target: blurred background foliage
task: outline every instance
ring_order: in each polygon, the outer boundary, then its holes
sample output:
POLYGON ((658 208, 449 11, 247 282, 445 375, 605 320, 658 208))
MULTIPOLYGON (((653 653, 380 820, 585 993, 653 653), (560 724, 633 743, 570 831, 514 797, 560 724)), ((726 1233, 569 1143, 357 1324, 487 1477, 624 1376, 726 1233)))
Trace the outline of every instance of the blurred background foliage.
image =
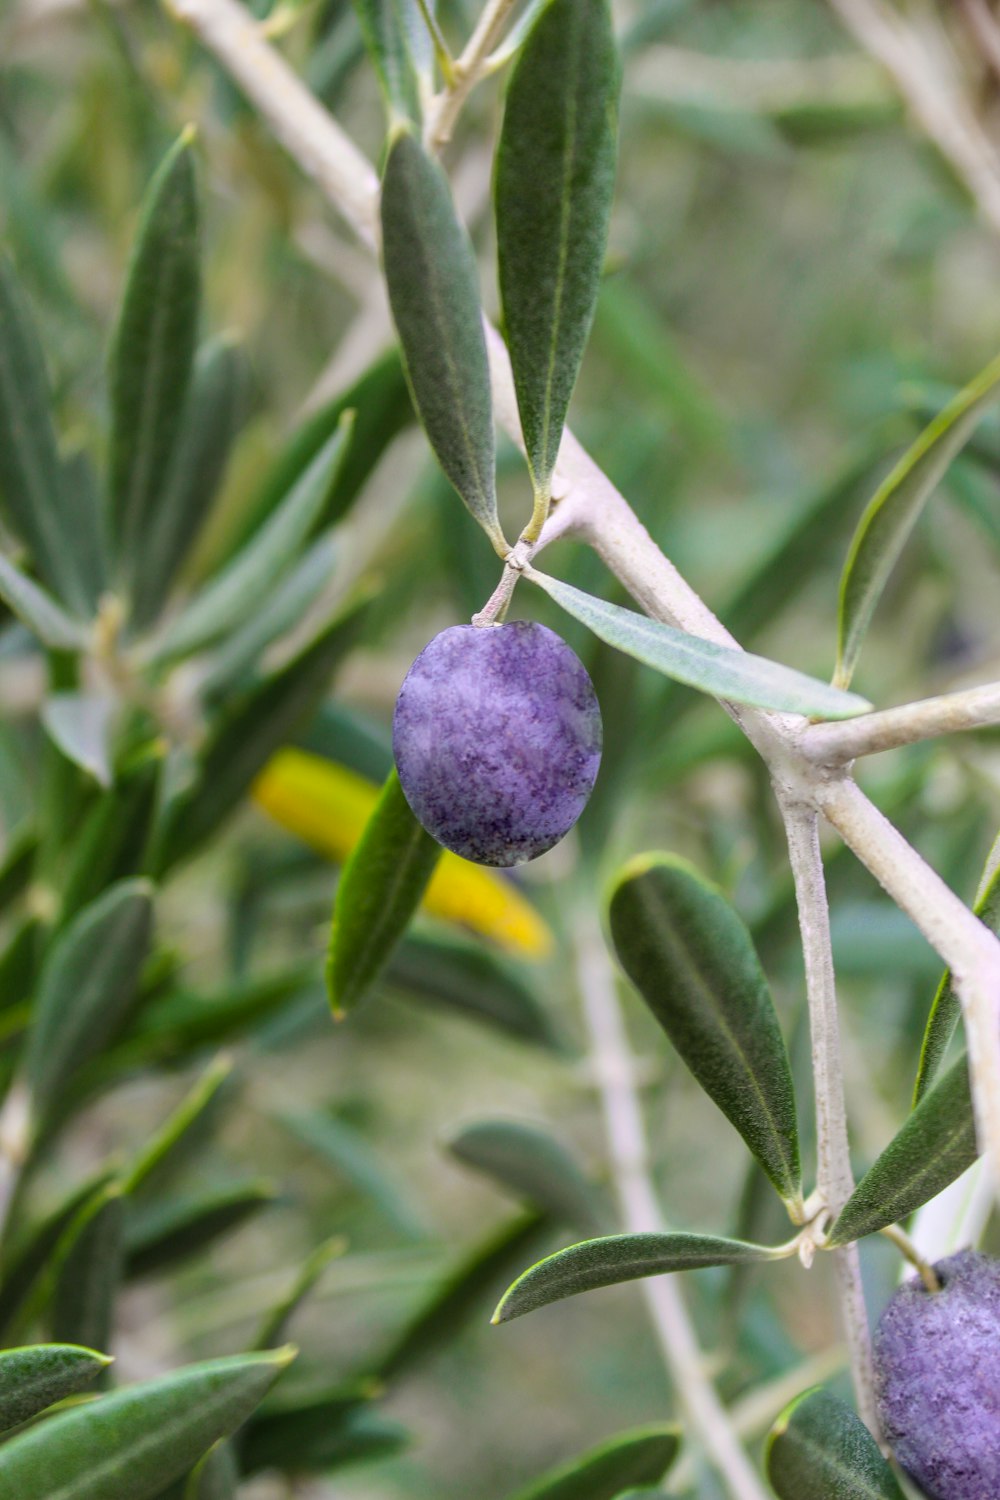
MULTIPOLYGON (((373 400, 357 398, 363 470, 336 532, 335 592, 344 599, 364 577, 372 595, 323 705, 282 737, 300 758, 281 758, 164 884, 144 1001, 73 1103, 81 1111, 47 1154, 18 1207, 25 1235, 116 1153, 133 1156, 224 1044, 236 1063, 184 1159, 130 1204, 127 1273, 110 1340, 121 1380, 243 1347, 319 1242, 345 1239, 292 1330, 304 1353, 271 1400, 309 1410, 304 1392, 381 1391, 369 1462, 296 1491, 359 1500, 501 1496, 606 1434, 666 1416, 674 1406, 637 1293, 629 1286, 574 1300, 497 1331, 487 1324, 496 1294, 539 1246, 569 1242, 580 1226, 526 1223, 493 1184, 458 1165, 446 1143, 471 1120, 511 1116, 548 1127, 583 1165, 608 1216, 602 1140, 577 1013, 569 935, 581 907, 596 921, 606 881, 623 857, 655 845, 685 853, 729 892, 755 933, 808 1094, 804 1005, 790 878, 763 769, 717 708, 606 651, 533 592, 516 607, 557 627, 586 658, 603 704, 608 751, 595 798, 573 839, 508 882, 452 872, 370 1002, 335 1029, 323 999, 319 964, 336 876, 387 768, 392 701, 410 660, 435 631, 479 609, 496 581, 496 559, 433 465, 405 402, 375 273, 221 73, 157 6, 135 0, 4 0, 0 9, 0 229, 42 333, 64 452, 105 461, 105 359, 144 188, 180 128, 193 121, 204 218, 202 331, 240 349, 239 430, 211 513, 182 569, 193 588, 259 526, 284 490, 261 484, 306 421, 375 368, 373 400), (399 1340, 448 1276, 488 1249, 486 1269, 416 1340, 399 1340)), ((575 429, 671 557, 744 643, 822 677, 834 664, 837 583, 846 545, 867 495, 923 417, 997 351, 997 249, 947 168, 907 123, 889 84, 814 0, 649 0, 616 8, 626 56, 619 184, 605 287, 572 416, 575 429)), ((857 687, 881 706, 1000 675, 1000 424, 987 422, 927 514, 881 605, 857 687)), ((834 844, 829 863, 856 1165, 867 1166, 903 1119, 938 966, 927 945, 834 844)), ((838 1365, 827 1265, 687 1278, 686 1291, 728 1399, 791 1374, 790 1396, 838 1365)), ((630 1000, 663 1201, 676 1226, 782 1235, 735 1138, 630 1000)), ((0 1038, 10 1057, 23 1029, 25 931, 51 918, 25 860, 53 764, 37 719, 46 663, 24 631, 8 621, 0 636, 0 808, 5 854, 0 1038)), ((970 899, 1000 816, 1000 739, 984 732, 873 759, 860 779, 957 890, 970 899)), ((280 11, 284 53, 373 157, 381 150, 382 111, 349 0, 290 3, 280 11)), ((485 300, 495 308, 488 182, 500 87, 477 91, 447 156, 460 205, 483 251, 485 300)), ((618 597, 594 558, 561 545, 546 564, 584 587, 618 597)), ((505 452, 501 504, 515 534, 530 504, 522 462, 505 452)), ((897 1274, 893 1251, 866 1241, 864 1269, 876 1304, 897 1274)), ((450 0, 441 23, 458 44, 476 6, 450 0)), ((271 1429, 285 1463, 312 1440, 271 1429)), ((240 1488, 249 1497, 287 1493, 268 1474, 240 1488)), ((715 1481, 689 1469, 686 1482, 708 1500, 715 1481)))

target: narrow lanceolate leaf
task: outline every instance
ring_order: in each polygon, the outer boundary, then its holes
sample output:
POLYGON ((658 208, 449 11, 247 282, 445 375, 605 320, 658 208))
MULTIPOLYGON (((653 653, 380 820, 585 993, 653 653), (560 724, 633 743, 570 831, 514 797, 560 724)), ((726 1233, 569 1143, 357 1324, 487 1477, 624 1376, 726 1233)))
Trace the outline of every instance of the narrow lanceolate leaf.
POLYGON ((238 1356, 189 1366, 160 1379, 132 1387, 54 1416, 0 1447, 0 1492, 22 1500, 109 1500, 152 1500, 171 1482, 187 1472, 214 1443, 240 1427, 294 1356, 293 1350, 238 1356))
POLYGON ((787 1055, 770 992, 747 929, 722 892, 683 861, 665 856, 638 859, 625 869, 612 894, 609 913, 610 929, 620 963, 700 1084, 733 1123, 782 1197, 791 1203, 799 1197, 801 1182, 795 1099, 787 1055))
POLYGON ((681 1436, 678 1428, 664 1425, 641 1428, 620 1434, 572 1461, 550 1472, 517 1493, 513 1500, 616 1500, 625 1486, 646 1485, 660 1480, 673 1462, 680 1448, 681 1436))
POLYGON ((489 374, 474 253, 456 214, 446 176, 409 130, 397 133, 389 152, 383 181, 381 209, 384 265, 390 301, 415 405, 442 468, 501 556, 508 550, 497 516, 495 481, 495 444, 489 374))
POLYGON ((256 611, 285 570, 296 560, 324 507, 349 438, 352 417, 348 413, 272 516, 180 615, 150 653, 152 662, 162 664, 201 649, 223 636, 256 611))
MULTIPOLYGON (((939 1075, 943 1061, 956 1032, 961 1015, 961 1007, 953 985, 950 969, 943 975, 933 1002, 924 1035, 914 1092, 914 1105, 918 1104, 939 1075)), ((992 868, 992 853, 973 910, 984 924, 1000 935, 1000 865, 992 868)))
POLYGON ((0 1431, 5 1431, 26 1421, 55 1403, 83 1389, 100 1375, 112 1361, 107 1356, 92 1349, 70 1344, 42 1344, 0 1352, 0 1431))
POLYGON ((900 460, 876 492, 865 511, 852 540, 841 580, 838 637, 838 660, 834 680, 838 686, 849 686, 870 620, 887 581, 927 501, 938 486, 954 458, 967 443, 986 407, 997 398, 1000 379, 1000 358, 995 359, 945 407, 900 460))
POLYGON ((197 194, 192 156, 193 131, 186 129, 159 168, 148 190, 134 245, 111 352, 109 375, 112 420, 110 493, 114 548, 127 573, 132 571, 164 493, 183 410, 195 351, 200 295, 197 194))
POLYGON ((489 1177, 505 1189, 559 1221, 586 1229, 599 1228, 603 1216, 598 1195, 574 1158, 560 1142, 539 1127, 513 1120, 487 1120, 468 1126, 448 1142, 448 1150, 457 1160, 489 1177))
MULTIPOLYGON (((404 998, 440 1005, 462 1016, 485 1023, 521 1041, 558 1050, 561 1045, 559 1033, 534 985, 529 983, 526 969, 513 966, 479 944, 413 932, 394 952, 385 971, 386 983, 404 998)), ((429 886, 426 910, 434 911, 431 899, 442 865, 429 886)))
POLYGON ((26 1078, 32 1095, 32 1112, 37 1121, 43 1119, 73 1072, 99 1052, 124 1017, 133 998, 150 943, 152 927, 152 887, 144 880, 128 880, 118 883, 77 915, 55 944, 42 973, 25 1063, 26 1078))
POLYGON ((34 1225, 11 1246, 3 1246, 3 1273, 0 1279, 0 1333, 5 1343, 10 1343, 29 1322, 32 1309, 42 1306, 48 1291, 40 1288, 44 1278, 49 1278, 49 1289, 67 1231, 75 1221, 83 1222, 81 1215, 88 1206, 97 1208, 109 1185, 110 1173, 102 1172, 57 1205, 41 1222, 34 1225))
POLYGON ((108 788, 113 781, 112 738, 118 706, 114 698, 86 693, 58 693, 47 698, 42 706, 41 720, 50 737, 66 757, 94 778, 101 787, 108 788))
POLYGON ((0 554, 0 597, 29 630, 46 646, 58 651, 79 651, 87 645, 88 635, 84 624, 66 612, 43 587, 36 583, 7 558, 0 554))
POLYGON ((620 73, 608 0, 551 0, 531 30, 510 82, 496 168, 496 211, 500 286, 505 324, 528 460, 536 490, 548 496, 566 415, 594 315, 606 245, 614 183, 618 96, 620 73))
POLYGON ((125 1275, 130 1278, 155 1275, 197 1254, 220 1238, 236 1230, 251 1217, 273 1204, 276 1196, 274 1186, 266 1181, 234 1184, 211 1194, 157 1203, 145 1212, 132 1214, 127 1233, 125 1275))
POLYGON ((342 873, 336 895, 326 972, 328 992, 335 1016, 342 1017, 365 995, 387 962, 421 900, 441 853, 439 846, 415 819, 400 785, 397 773, 392 771, 363 834, 342 873))
POLYGON ((481 1318, 483 1308, 527 1255, 535 1253, 552 1232, 552 1221, 542 1214, 530 1213, 518 1217, 473 1249, 446 1278, 401 1333, 380 1362, 376 1375, 382 1380, 396 1379, 456 1336, 472 1318, 481 1318))
POLYGON ((360 593, 345 604, 294 657, 231 699, 211 727, 200 756, 196 784, 170 807, 153 863, 160 870, 190 855, 226 819, 249 790, 250 785, 276 750, 288 741, 321 700, 336 666, 356 642, 366 616, 371 594, 360 593))
POLYGON ((58 1340, 106 1349, 111 1347, 114 1307, 122 1276, 124 1244, 124 1203, 120 1189, 113 1185, 71 1231, 71 1240, 62 1255, 58 1250, 59 1266, 53 1298, 52 1333, 58 1340))
POLYGON ((279 1115, 280 1122, 300 1142, 323 1158, 341 1178, 347 1181, 370 1201, 399 1232, 411 1239, 426 1238, 426 1227, 409 1200, 409 1189, 392 1175, 361 1133, 325 1110, 279 1115))
POLYGON ((141 872, 155 814, 163 759, 163 748, 152 744, 146 751, 119 771, 116 781, 94 804, 75 835, 62 882, 61 925, 113 882, 141 872))
POLYGON ((324 1473, 349 1465, 393 1456, 407 1445, 409 1434, 400 1426, 366 1410, 358 1396, 334 1393, 295 1405, 267 1407, 253 1420, 240 1446, 243 1471, 252 1474, 262 1469, 280 1469, 293 1474, 324 1473))
POLYGON ((552 1254, 528 1269, 508 1288, 493 1314, 493 1324, 502 1323, 551 1303, 587 1291, 660 1274, 725 1265, 773 1260, 784 1255, 767 1247, 719 1237, 687 1233, 652 1233, 614 1235, 585 1241, 552 1254))
POLYGON ((239 1472, 233 1445, 229 1442, 224 1442, 213 1447, 192 1472, 184 1491, 184 1500, 236 1500, 238 1490, 239 1472))
POLYGON ((7 259, 0 254, 0 510, 14 534, 24 542, 42 581, 73 609, 86 610, 87 595, 74 558, 78 543, 72 508, 65 504, 64 480, 50 412, 50 394, 41 348, 28 310, 7 259))
POLYGON ((567 612, 589 628, 602 641, 671 678, 728 701, 826 719, 846 719, 871 709, 869 701, 762 657, 708 641, 592 596, 529 566, 525 573, 567 612))
POLYGON ((343 1255, 347 1247, 347 1240, 341 1236, 335 1236, 321 1244, 306 1260, 285 1296, 266 1314, 259 1328, 253 1347, 262 1350, 277 1347, 285 1337, 289 1323, 302 1303, 306 1300, 332 1261, 343 1255))
POLYGON ((893 1140, 861 1180, 833 1226, 830 1237, 832 1244, 845 1244, 904 1219, 947 1187, 976 1160, 978 1153, 969 1083, 967 1058, 963 1054, 925 1094, 893 1140))
POLYGON ((780 1416, 769 1436, 766 1460, 768 1477, 780 1500, 903 1500, 902 1491, 868 1428, 845 1404, 820 1388, 797 1398, 780 1416))
POLYGON ((416 0, 353 0, 366 47, 376 72, 390 117, 401 116, 417 122, 420 117, 420 104, 417 73, 414 64, 413 49, 421 31, 427 32, 416 0))
POLYGON ((196 1129, 215 1102, 220 1090, 232 1075, 233 1063, 227 1055, 220 1055, 213 1062, 160 1128, 144 1146, 136 1157, 123 1180, 123 1191, 129 1195, 134 1194, 182 1148, 188 1133, 196 1129))
POLYGON ((135 561, 131 603, 131 625, 136 631, 152 623, 158 616, 181 567, 194 544, 214 502, 234 440, 249 411, 247 361, 242 349, 231 337, 221 337, 204 346, 195 361, 170 472, 161 501, 154 516, 151 532, 135 561))

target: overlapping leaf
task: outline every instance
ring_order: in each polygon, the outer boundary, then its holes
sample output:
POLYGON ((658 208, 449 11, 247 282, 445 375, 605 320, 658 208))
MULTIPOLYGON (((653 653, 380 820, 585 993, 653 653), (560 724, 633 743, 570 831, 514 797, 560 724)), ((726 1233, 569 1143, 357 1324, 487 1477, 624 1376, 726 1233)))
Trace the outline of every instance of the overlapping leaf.
POLYGON ((384 967, 419 904, 441 854, 440 847, 416 820, 402 791, 396 771, 391 772, 362 837, 344 869, 337 891, 326 971, 328 992, 335 1015, 343 1016, 363 997, 384 967))
POLYGON ((728 701, 826 719, 850 718, 871 709, 868 701, 765 658, 707 641, 591 595, 530 567, 525 573, 569 614, 589 628, 601 640, 671 678, 728 701))
POLYGON ((398 131, 391 145, 383 179, 381 211, 384 265, 389 297, 415 405, 442 468, 501 556, 508 550, 497 516, 495 478, 495 445, 490 384, 475 257, 465 232, 457 219, 446 175, 408 130, 398 131))
POLYGON ((877 490, 864 513, 853 538, 841 580, 836 685, 846 688, 851 681, 869 623, 886 583, 926 503, 940 483, 953 459, 967 442, 987 406, 998 397, 1000 362, 998 357, 950 401, 903 456, 877 490))
POLYGON ((648 1276, 726 1265, 774 1260, 777 1253, 767 1247, 715 1236, 686 1233, 653 1232, 612 1235, 582 1242, 552 1254, 528 1269, 508 1288, 493 1314, 493 1323, 503 1323, 566 1297, 648 1276))
POLYGON ((496 208, 499 272, 505 326, 528 459, 536 491, 548 496, 566 415, 594 315, 606 244, 614 182, 619 68, 608 0, 551 0, 533 24, 511 77, 496 164, 496 208))
POLYGON ((663 1478, 680 1449, 680 1430, 671 1426, 650 1426, 617 1435, 576 1459, 550 1472, 517 1493, 513 1500, 617 1500, 624 1487, 650 1484, 663 1478))
POLYGON ((112 419, 110 494, 115 550, 127 573, 131 573, 163 495, 182 416, 195 351, 200 300, 199 215, 192 152, 193 132, 188 128, 168 154, 149 187, 133 249, 110 358, 109 375, 112 419))
POLYGON ((294 1352, 286 1349, 270 1353, 229 1357, 187 1367, 165 1377, 117 1392, 87 1405, 61 1412, 0 1447, 0 1491, 22 1500, 88 1500, 151 1500, 176 1478, 187 1472, 212 1444, 240 1427, 291 1360, 294 1352))
POLYGON ((768 1477, 780 1500, 903 1500, 903 1495, 890 1467, 869 1430, 845 1404, 819 1388, 800 1396, 782 1413, 770 1434, 766 1458, 768 1477))
POLYGON ((44 1344, 0 1351, 0 1432, 19 1425, 60 1400, 83 1389, 96 1379, 111 1362, 107 1356, 92 1349, 68 1344, 44 1344))
POLYGON ((491 1178, 503 1188, 559 1221, 587 1229, 598 1228, 603 1216, 598 1195, 572 1155, 555 1137, 537 1126, 514 1120, 486 1120, 468 1126, 448 1142, 448 1150, 458 1160, 491 1178))
POLYGON ((792 1203, 800 1196, 801 1181, 795 1100, 788 1059, 771 995, 748 931, 723 894, 681 859, 648 856, 629 865, 613 890, 609 911, 610 929, 620 963, 700 1084, 735 1126, 782 1197, 792 1203))
POLYGON ((844 1244, 900 1221, 934 1197, 972 1165, 978 1154, 974 1117, 970 1093, 967 1058, 963 1055, 928 1089, 903 1126, 859 1183, 830 1231, 831 1243, 844 1244))

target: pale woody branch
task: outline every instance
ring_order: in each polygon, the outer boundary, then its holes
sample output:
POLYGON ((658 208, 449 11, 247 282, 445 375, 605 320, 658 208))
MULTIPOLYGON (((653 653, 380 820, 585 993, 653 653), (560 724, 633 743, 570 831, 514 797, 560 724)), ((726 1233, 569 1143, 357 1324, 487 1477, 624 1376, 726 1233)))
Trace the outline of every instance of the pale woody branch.
POLYGON ((452 76, 442 93, 431 103, 425 128, 425 138, 432 148, 445 144, 450 138, 456 122, 470 92, 488 71, 488 59, 501 34, 517 0, 488 0, 464 50, 452 65, 452 76))
POLYGON ((799 746, 805 756, 818 765, 831 767, 846 765, 855 758, 961 731, 1000 724, 1000 682, 915 702, 840 723, 822 723, 809 726, 799 737, 799 746))

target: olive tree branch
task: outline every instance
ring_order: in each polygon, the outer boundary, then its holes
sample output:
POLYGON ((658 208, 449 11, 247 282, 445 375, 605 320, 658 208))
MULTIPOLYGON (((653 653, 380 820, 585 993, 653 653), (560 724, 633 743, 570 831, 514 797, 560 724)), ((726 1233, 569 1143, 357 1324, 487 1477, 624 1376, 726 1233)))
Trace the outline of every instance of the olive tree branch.
POLYGON ((465 48, 451 66, 451 76, 444 89, 431 103, 425 124, 425 139, 432 148, 440 147, 449 140, 465 102, 474 88, 490 71, 488 59, 501 34, 517 0, 487 0, 465 48))
MULTIPOLYGON (((794 880, 805 966, 814 1080, 817 1145, 817 1191, 825 1208, 835 1215, 845 1205, 853 1190, 842 1067, 838 1013, 827 895, 818 832, 818 817, 815 809, 779 795, 794 880)), ((876 1436, 880 1430, 874 1392, 870 1331, 864 1297, 857 1244, 834 1249, 835 1274, 859 1413, 876 1436)))
MULTIPOLYGON (((592 918, 581 917, 575 926, 575 972, 590 1044, 590 1061, 601 1102, 614 1185, 623 1224, 628 1231, 637 1233, 663 1231, 664 1219, 650 1173, 648 1144, 635 1081, 634 1061, 616 991, 616 981, 604 941, 592 918)), ((640 1286, 680 1403, 710 1462, 725 1479, 735 1500, 765 1500, 766 1491, 734 1431, 728 1415, 708 1377, 677 1279, 668 1275, 644 1278, 640 1286)))
MULTIPOLYGON (((1000 945, 848 778, 817 765, 799 746, 808 727, 798 717, 723 704, 767 763, 779 792, 792 801, 821 811, 926 936, 952 970, 966 1022, 979 1143, 995 1181, 1000 1182, 1000 945)), ((165 0, 197 33, 264 116, 292 156, 370 248, 376 244, 377 182, 374 169, 286 63, 270 48, 238 0, 165 0)), ((736 646, 734 639, 662 552, 622 496, 569 431, 563 441, 554 487, 561 531, 590 545, 648 615, 720 644, 736 646)), ((499 333, 486 327, 496 420, 518 443, 522 442, 509 358, 499 333)), ((832 0, 842 10, 868 15, 866 0, 832 0)), ((506 11, 497 0, 483 15, 502 21, 506 11)), ((998 176, 995 224, 1000 229, 1000 180, 998 176)), ((887 38, 897 44, 896 30, 883 18, 887 38)))
POLYGON ((843 766, 858 757, 888 750, 939 736, 980 727, 1000 724, 1000 682, 923 700, 842 722, 817 723, 806 728, 799 737, 799 748, 806 757, 818 765, 830 767, 843 766))

